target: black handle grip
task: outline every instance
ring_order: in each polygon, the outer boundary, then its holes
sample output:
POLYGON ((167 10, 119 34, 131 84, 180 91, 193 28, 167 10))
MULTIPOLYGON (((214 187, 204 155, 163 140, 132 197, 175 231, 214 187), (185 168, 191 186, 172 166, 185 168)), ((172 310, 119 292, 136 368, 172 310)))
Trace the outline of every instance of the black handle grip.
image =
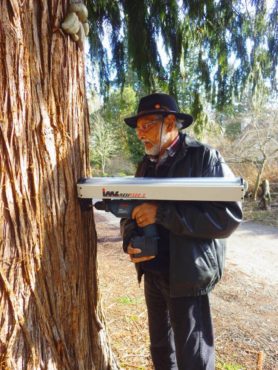
POLYGON ((103 210, 105 211, 106 209, 105 202, 101 201, 97 202, 94 204, 94 207, 98 210, 103 210))
POLYGON ((136 236, 131 239, 131 243, 133 247, 141 249, 141 252, 132 256, 136 258, 148 256, 156 256, 158 252, 158 241, 159 237, 157 232, 157 228, 155 224, 152 224, 142 228, 144 235, 142 236, 136 236))

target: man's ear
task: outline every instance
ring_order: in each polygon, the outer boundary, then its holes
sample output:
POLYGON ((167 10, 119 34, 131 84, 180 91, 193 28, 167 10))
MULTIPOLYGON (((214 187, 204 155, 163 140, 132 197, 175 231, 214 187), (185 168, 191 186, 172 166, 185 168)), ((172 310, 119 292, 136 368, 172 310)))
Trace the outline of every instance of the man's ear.
POLYGON ((176 126, 176 119, 175 115, 171 114, 166 116, 164 122, 166 130, 166 132, 169 132, 173 130, 176 126))

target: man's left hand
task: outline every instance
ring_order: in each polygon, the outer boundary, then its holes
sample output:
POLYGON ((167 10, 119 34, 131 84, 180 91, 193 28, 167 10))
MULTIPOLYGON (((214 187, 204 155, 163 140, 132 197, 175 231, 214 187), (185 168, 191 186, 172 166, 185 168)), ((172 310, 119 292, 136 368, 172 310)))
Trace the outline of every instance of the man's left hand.
POLYGON ((144 203, 140 205, 136 207, 135 207, 132 213, 132 218, 136 220, 136 222, 139 227, 143 227, 147 226, 156 222, 156 218, 158 205, 155 203, 144 203))

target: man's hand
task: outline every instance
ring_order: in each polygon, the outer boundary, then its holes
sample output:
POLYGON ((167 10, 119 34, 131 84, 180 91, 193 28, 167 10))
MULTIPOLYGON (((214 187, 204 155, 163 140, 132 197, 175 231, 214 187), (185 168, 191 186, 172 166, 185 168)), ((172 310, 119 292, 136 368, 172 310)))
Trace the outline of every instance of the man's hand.
POLYGON ((132 213, 132 219, 135 219, 137 224, 141 228, 155 223, 158 205, 155 203, 144 203, 140 205, 136 207, 135 207, 132 213))
POLYGON ((141 249, 137 248, 133 248, 131 244, 130 243, 127 249, 127 253, 129 254, 131 262, 136 263, 147 261, 152 259, 156 257, 155 256, 151 256, 137 257, 133 257, 134 253, 135 254, 141 253, 141 249))

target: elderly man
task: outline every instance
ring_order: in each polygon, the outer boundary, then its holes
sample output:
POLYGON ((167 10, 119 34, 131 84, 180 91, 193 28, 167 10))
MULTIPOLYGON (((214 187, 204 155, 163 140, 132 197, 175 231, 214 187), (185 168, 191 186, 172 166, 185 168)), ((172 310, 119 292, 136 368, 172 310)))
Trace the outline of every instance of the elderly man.
MULTIPOLYGON (((208 294, 220 279, 223 272, 225 252, 225 240, 238 226, 242 217, 240 205, 235 202, 156 201, 144 203, 136 207, 132 214, 132 220, 124 219, 121 223, 123 235, 123 246, 136 266, 139 282, 144 274, 145 297, 147 306, 152 360, 156 370, 172 369, 189 370, 214 369, 214 346, 213 331, 208 294), (140 232, 140 228, 156 223, 159 235, 157 256, 138 257, 134 256, 141 250, 132 246, 130 241, 133 236, 140 232)), ((189 126, 194 121, 190 115, 178 112, 176 101, 168 94, 153 94, 140 99, 137 115, 125 119, 126 124, 134 128, 139 139, 143 142, 146 154, 138 167, 136 176, 145 177, 216 177, 233 176, 218 151, 192 139, 179 131, 189 126)))

